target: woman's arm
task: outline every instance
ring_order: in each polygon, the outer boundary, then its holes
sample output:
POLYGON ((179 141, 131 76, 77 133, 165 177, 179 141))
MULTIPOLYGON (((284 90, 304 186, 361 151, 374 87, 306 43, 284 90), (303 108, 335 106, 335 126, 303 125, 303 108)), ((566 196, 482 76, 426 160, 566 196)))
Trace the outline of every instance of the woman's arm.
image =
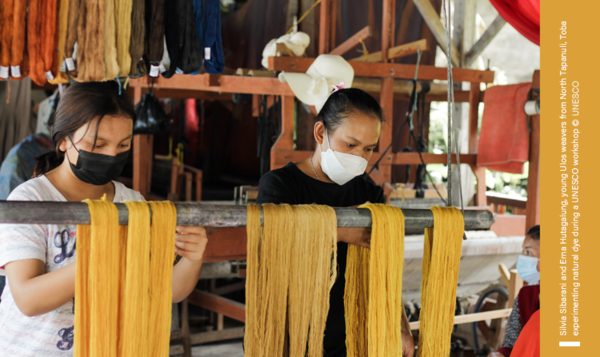
POLYGON ((72 263, 64 267, 46 274, 45 263, 38 259, 25 259, 8 263, 5 268, 12 295, 19 310, 25 315, 31 317, 41 315, 57 309, 66 303, 74 297, 75 289, 75 280, 76 264, 72 263))
POLYGON ((183 258, 173 267, 172 286, 172 301, 175 303, 183 301, 194 289, 198 281, 200 275, 203 258, 207 241, 206 230, 202 227, 177 227, 176 234, 176 246, 174 251, 183 258))
POLYGON ((409 321, 407 317, 405 309, 403 307, 402 312, 402 337, 403 357, 413 357, 415 352, 414 338, 413 337, 410 328, 409 321))

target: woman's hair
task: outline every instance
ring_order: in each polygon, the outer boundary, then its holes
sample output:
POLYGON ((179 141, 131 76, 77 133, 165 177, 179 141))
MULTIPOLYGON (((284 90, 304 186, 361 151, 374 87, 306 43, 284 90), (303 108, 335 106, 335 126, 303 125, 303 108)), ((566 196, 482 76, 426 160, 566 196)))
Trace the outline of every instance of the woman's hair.
POLYGON ((372 116, 382 122, 384 121, 383 112, 381 107, 377 101, 370 95, 362 90, 355 88, 339 89, 331 94, 317 116, 317 121, 322 121, 326 129, 332 132, 336 130, 351 113, 359 111, 364 114, 372 116))
POLYGON ((34 170, 33 177, 43 175, 57 167, 64 161, 64 152, 59 151, 59 144, 67 137, 71 138, 76 131, 83 126, 98 118, 98 124, 96 128, 96 136, 101 120, 106 116, 115 116, 120 115, 128 117, 135 121, 136 115, 133 103, 125 90, 119 95, 119 84, 113 80, 105 82, 96 82, 74 83, 69 86, 60 99, 55 113, 51 129, 54 150, 36 158, 37 164, 34 170))
POLYGON ((540 240, 540 225, 537 225, 529 229, 528 233, 527 231, 527 236, 531 236, 530 237, 535 240, 540 240))

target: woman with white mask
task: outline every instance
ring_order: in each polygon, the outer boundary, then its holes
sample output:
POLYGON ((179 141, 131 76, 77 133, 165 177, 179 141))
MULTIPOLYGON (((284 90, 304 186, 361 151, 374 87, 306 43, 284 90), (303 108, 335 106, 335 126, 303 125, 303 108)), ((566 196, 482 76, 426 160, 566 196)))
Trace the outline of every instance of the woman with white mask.
POLYGON ((520 256, 517 265, 517 270, 520 276, 528 285, 522 287, 515 299, 513 307, 507 326, 504 340, 502 346, 498 351, 492 353, 487 357, 509 357, 516 354, 511 352, 523 328, 527 323, 531 317, 540 307, 540 287, 539 283, 540 279, 540 226, 536 225, 529 230, 523 242, 523 255, 520 256))
MULTIPOLYGON (((368 162, 377 146, 382 123, 384 119, 381 107, 374 98, 362 90, 353 88, 343 89, 339 86, 331 94, 319 112, 314 128, 316 148, 310 157, 297 163, 288 163, 285 167, 271 171, 261 178, 257 203, 317 204, 339 207, 356 206, 367 202, 385 203, 383 189, 371 181, 365 172, 368 162)), ((346 356, 345 334, 344 301, 346 258, 348 244, 354 244, 369 248, 370 229, 350 228, 338 228, 338 270, 337 279, 330 292, 330 308, 326 325, 324 341, 324 357, 346 356)), ((402 328, 404 356, 414 356, 414 343, 405 315, 402 328)))

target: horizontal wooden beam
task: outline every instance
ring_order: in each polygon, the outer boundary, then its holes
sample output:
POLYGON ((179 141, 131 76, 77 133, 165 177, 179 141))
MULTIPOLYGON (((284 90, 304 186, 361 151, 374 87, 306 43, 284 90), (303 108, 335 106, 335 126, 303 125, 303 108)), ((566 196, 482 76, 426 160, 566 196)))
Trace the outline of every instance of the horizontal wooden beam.
MULTIPOLYGON (((388 49, 388 59, 394 59, 403 57, 417 53, 419 51, 424 52, 428 50, 427 39, 423 39, 418 41, 412 42, 397 46, 388 49)), ((382 62, 382 54, 381 50, 373 53, 354 58, 349 61, 368 62, 382 62)))
MULTIPOLYGON (((496 310, 484 312, 461 315, 454 316, 454 324, 463 324, 467 323, 487 320, 491 320, 510 316, 512 309, 503 309, 499 310, 496 310)), ((418 330, 420 325, 420 321, 416 321, 409 323, 411 330, 418 330)))
POLYGON ((362 41, 368 39, 371 35, 371 31, 369 26, 366 27, 359 31, 351 37, 338 46, 329 53, 332 55, 338 55, 342 56, 355 47, 362 41))
POLYGON ((175 75, 168 79, 160 77, 150 84, 146 78, 133 79, 129 82, 131 87, 138 87, 147 88, 151 86, 156 89, 162 89, 204 91, 222 93, 231 93, 254 94, 294 96, 294 94, 287 83, 282 83, 276 78, 251 77, 232 75, 221 75, 200 74, 196 75, 175 75))
POLYGON ((470 67, 471 65, 479 56, 485 49, 493 39, 499 32, 506 22, 499 14, 496 18, 483 34, 472 47, 465 55, 465 60, 464 67, 470 67))
POLYGON ((486 195, 487 204, 493 204, 509 206, 517 208, 521 208, 525 209, 527 204, 527 199, 519 199, 508 197, 505 195, 495 194, 488 191, 486 195))
POLYGON ((196 345, 225 340, 236 339, 244 337, 244 327, 236 327, 215 331, 204 332, 198 333, 190 334, 190 339, 191 345, 196 345))
POLYGON ((247 249, 247 236, 245 227, 229 228, 214 228, 206 227, 206 231, 208 240, 205 250, 204 263, 234 260, 241 260, 246 259, 247 249))
MULTIPOLYGON (((170 89, 156 88, 152 90, 156 98, 160 98, 183 99, 193 99, 216 100, 232 100, 232 93, 224 93, 210 92, 194 90, 184 90, 170 89)), ((149 88, 142 88, 142 94, 149 93, 149 88)))
MULTIPOLYGON (((444 26, 437 12, 433 6, 430 0, 413 0, 418 10, 430 29, 443 52, 447 54, 447 50, 445 30, 444 26)), ((454 41, 451 40, 451 61, 454 66, 460 66, 460 53, 454 41)))
MULTIPOLYGON (((385 78, 390 77, 400 79, 413 79, 415 75, 416 65, 399 64, 389 63, 374 63, 351 61, 348 63, 353 67, 355 77, 385 78)), ((306 72, 315 59, 310 58, 269 57, 269 70, 289 72, 306 72)), ((494 72, 459 68, 452 68, 453 80, 456 82, 478 82, 491 83, 494 79, 494 72)), ((420 65, 417 77, 418 80, 447 80, 447 68, 423 65, 420 65)))
POLYGON ((236 320, 243 322, 245 322, 245 308, 244 304, 222 297, 218 295, 195 289, 188 297, 188 303, 198 306, 213 312, 219 313, 236 320))

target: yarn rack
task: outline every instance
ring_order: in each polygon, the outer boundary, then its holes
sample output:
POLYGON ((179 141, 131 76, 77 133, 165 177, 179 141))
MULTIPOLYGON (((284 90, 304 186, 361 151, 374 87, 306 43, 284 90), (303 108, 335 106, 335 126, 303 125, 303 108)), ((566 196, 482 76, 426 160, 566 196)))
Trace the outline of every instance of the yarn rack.
MULTIPOLYGON (((0 223, 33 224, 90 224, 90 213, 86 203, 74 202, 42 202, 20 201, 0 201, 0 223)), ((184 226, 201 226, 217 228, 228 228, 245 227, 247 214, 245 205, 211 205, 192 202, 175 202, 177 213, 177 224, 184 226)), ((334 208, 336 212, 338 227, 352 227, 363 228, 372 226, 371 214, 368 209, 354 208, 334 208)), ((494 221, 492 212, 485 210, 466 210, 464 213, 465 229, 473 230, 490 228, 494 221)), ((404 209, 405 223, 406 228, 433 228, 433 213, 427 209, 404 209)), ((124 203, 116 203, 119 213, 119 223, 127 226, 128 218, 128 211, 124 203)))

